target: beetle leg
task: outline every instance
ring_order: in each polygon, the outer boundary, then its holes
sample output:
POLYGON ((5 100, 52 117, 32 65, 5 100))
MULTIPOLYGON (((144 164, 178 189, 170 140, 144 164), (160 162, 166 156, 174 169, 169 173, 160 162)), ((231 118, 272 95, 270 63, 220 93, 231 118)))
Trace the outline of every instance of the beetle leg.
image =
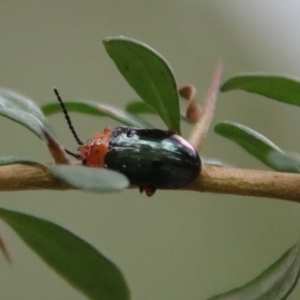
POLYGON ((152 187, 144 187, 140 186, 139 188, 141 195, 145 190, 146 195, 149 197, 153 196, 156 190, 156 188, 152 187))

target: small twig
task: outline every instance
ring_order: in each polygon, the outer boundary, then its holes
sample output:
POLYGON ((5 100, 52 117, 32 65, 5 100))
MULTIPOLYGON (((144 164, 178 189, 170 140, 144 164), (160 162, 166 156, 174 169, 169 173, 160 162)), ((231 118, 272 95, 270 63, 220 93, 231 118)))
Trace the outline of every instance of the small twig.
POLYGON ((0 191, 10 191, 33 190, 44 190, 42 189, 51 190, 65 190, 71 188, 66 184, 53 177, 45 168, 33 165, 27 165, 13 164, 15 165, 0 166, 0 191))
MULTIPOLYGON (((192 183, 181 189, 199 192, 207 192, 249 196, 275 198, 283 200, 295 201, 300 203, 300 175, 298 174, 242 169, 204 165, 200 176, 192 183)), ((68 190, 75 189, 55 178, 44 169, 36 166, 17 165, 0 166, 0 191, 42 190, 68 190)), ((134 189, 139 187, 130 187, 134 189)))
POLYGON ((217 66, 211 84, 209 88, 201 118, 195 125, 193 130, 190 136, 189 141, 190 143, 195 149, 200 150, 206 137, 208 131, 214 115, 215 106, 220 83, 221 76, 222 72, 222 62, 220 61, 217 66))
POLYGON ((48 149, 52 156, 56 164, 70 164, 69 158, 68 157, 65 151, 58 141, 56 141, 45 129, 43 132, 45 137, 48 149))

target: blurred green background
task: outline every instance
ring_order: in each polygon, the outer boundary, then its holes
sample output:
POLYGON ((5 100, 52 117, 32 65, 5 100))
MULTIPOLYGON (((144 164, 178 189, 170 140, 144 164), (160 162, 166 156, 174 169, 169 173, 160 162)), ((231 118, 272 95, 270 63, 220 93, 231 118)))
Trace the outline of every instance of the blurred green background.
MULTIPOLYGON (((162 54, 171 64, 179 84, 191 83, 197 86, 199 100, 203 100, 214 69, 219 58, 224 60, 224 79, 239 72, 262 71, 300 76, 299 63, 300 40, 298 35, 300 3, 291 0, 241 1, 237 0, 215 1, 176 0, 144 1, 133 0, 121 1, 68 1, 2 0, 0 6, 0 85, 21 92, 41 104, 55 100, 51 87, 56 86, 65 100, 85 98, 122 107, 136 97, 106 53, 101 41, 108 36, 124 35, 146 42, 162 54)), ((62 225, 83 237, 112 259, 121 269, 127 278, 134 300, 204 299, 245 283, 256 276, 298 240, 300 232, 300 208, 294 203, 257 198, 169 191, 159 191, 150 199, 133 189, 122 193, 110 194, 92 194, 72 191, 62 192, 37 191, 1 193, 1 206, 43 217, 62 225)), ((0 281, 1 299, 65 299, 80 300, 86 298, 61 279, 50 269, 5 225, 1 222, 0 233, 4 236, 13 258, 13 267, 0 258, 0 281)), ((284 149, 298 151, 300 144, 296 128, 300 126, 299 109, 239 91, 220 95, 214 122, 228 120, 240 122, 263 133, 284 149)), ((46 162, 52 161, 43 143, 27 130, 4 118, 0 118, 1 155, 22 155, 46 162)), ((221 159, 232 165, 248 168, 267 169, 230 142, 218 136, 211 130, 201 154, 206 157, 221 159)), ((117 123, 110 120, 72 114, 73 122, 81 139, 86 140, 106 126, 115 127, 117 123)), ((77 149, 63 117, 60 113, 50 119, 61 141, 70 150, 77 149)), ((298 287, 289 299, 300 299, 300 289, 298 287)), ((187 137, 191 128, 185 125, 183 132, 187 137)), ((161 121, 152 117, 157 126, 163 128, 161 121)))

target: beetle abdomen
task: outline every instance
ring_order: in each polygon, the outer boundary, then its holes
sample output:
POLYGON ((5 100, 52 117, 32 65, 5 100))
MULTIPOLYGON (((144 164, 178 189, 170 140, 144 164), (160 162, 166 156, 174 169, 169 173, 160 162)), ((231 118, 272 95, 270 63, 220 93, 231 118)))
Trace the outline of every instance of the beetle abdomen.
POLYGON ((178 188, 185 185, 195 179, 199 174, 201 167, 201 162, 197 151, 186 141, 181 137, 168 131, 153 129, 140 129, 124 127, 118 127, 112 131, 109 145, 109 149, 105 157, 105 167, 118 171, 126 175, 132 184, 145 188, 149 187, 169 189, 178 188))

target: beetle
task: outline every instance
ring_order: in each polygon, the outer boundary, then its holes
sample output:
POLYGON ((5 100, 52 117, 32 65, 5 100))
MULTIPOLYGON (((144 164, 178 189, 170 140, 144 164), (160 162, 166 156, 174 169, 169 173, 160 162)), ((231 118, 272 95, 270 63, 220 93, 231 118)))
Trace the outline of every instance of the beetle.
POLYGON ((197 178, 201 170, 201 160, 196 150, 184 139, 172 130, 148 129, 144 129, 129 127, 118 127, 114 129, 105 128, 102 133, 98 133, 91 139, 84 143, 79 139, 72 124, 66 108, 57 90, 53 89, 61 106, 70 129, 79 146, 79 153, 77 154, 65 149, 68 154, 80 160, 82 164, 91 167, 99 167, 114 170, 126 175, 132 185, 136 185, 140 187, 140 192, 145 191, 146 195, 150 197, 155 193, 156 189, 176 189, 184 186, 197 178))

